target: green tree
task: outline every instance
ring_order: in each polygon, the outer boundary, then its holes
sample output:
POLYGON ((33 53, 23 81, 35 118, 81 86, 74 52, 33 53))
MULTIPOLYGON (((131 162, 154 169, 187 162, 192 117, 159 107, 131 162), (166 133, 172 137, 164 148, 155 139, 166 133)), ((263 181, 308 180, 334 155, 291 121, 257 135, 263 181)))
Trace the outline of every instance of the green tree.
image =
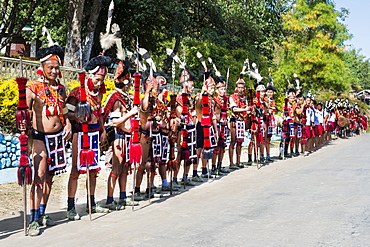
MULTIPOLYGON (((0 16, 0 49, 6 46, 10 47, 9 46, 14 37, 18 36, 22 33, 22 29, 33 19, 34 15, 33 13, 36 7, 41 5, 46 2, 43 0, 3 0, 0 1, 1 5, 0 16)), ((7 49, 7 53, 11 50, 7 49)))
POLYGON ((347 68, 344 62, 344 41, 351 37, 346 28, 338 19, 346 18, 347 10, 336 11, 334 5, 331 1, 323 0, 310 1, 308 0, 297 0, 288 13, 283 16, 283 26, 287 33, 287 37, 282 43, 282 47, 277 51, 275 61, 277 66, 275 78, 281 89, 287 88, 287 79, 292 78, 293 73, 298 74, 305 89, 317 91, 323 89, 330 89, 336 91, 344 91, 349 89, 351 77, 347 68))
POLYGON ((357 91, 364 89, 369 89, 370 87, 370 60, 365 57, 366 56, 361 55, 359 49, 358 51, 354 49, 350 49, 344 53, 344 60, 347 68, 349 69, 351 76, 353 79, 351 82, 352 87, 357 91))

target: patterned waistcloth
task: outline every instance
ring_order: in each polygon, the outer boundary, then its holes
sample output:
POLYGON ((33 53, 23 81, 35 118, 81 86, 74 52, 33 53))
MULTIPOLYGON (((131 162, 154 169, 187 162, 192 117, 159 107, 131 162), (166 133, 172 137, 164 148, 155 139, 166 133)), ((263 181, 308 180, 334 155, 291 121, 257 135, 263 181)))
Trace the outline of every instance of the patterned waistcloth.
POLYGON ((57 175, 62 174, 66 172, 66 160, 65 147, 65 143, 63 139, 63 133, 62 131, 56 134, 45 134, 45 144, 48 155, 48 159, 47 161, 49 173, 52 175, 57 175))
MULTIPOLYGON (((99 129, 99 124, 89 124, 89 127, 88 138, 90 146, 89 148, 93 150, 95 154, 95 163, 89 166, 89 171, 92 172, 97 172, 101 170, 99 163, 100 158, 99 139, 100 134, 98 133, 100 132, 95 129, 99 129)), ((78 171, 82 174, 86 173, 87 169, 85 164, 82 165, 80 162, 80 153, 82 149, 83 136, 83 132, 78 132, 78 146, 77 167, 78 171)))

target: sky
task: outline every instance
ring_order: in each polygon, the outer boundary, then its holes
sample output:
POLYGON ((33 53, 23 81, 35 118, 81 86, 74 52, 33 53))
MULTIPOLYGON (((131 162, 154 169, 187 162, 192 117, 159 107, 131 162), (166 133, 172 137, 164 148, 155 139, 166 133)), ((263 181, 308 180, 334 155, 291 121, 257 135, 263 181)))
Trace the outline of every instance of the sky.
POLYGON ((349 16, 344 23, 347 27, 349 33, 353 35, 353 38, 345 43, 347 45, 351 45, 357 50, 361 49, 360 54, 365 56, 370 59, 370 0, 334 0, 337 10, 343 7, 349 10, 349 16))

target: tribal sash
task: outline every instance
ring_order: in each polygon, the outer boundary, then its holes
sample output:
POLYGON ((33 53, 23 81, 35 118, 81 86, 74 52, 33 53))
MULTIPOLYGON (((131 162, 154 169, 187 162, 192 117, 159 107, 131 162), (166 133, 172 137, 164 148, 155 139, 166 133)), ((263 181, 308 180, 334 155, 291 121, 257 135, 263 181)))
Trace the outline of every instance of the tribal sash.
POLYGON ((217 147, 216 136, 213 126, 213 124, 210 128, 210 137, 209 135, 210 140, 211 148, 213 148, 217 147))
POLYGON ((297 126, 297 137, 298 139, 302 138, 302 126, 303 125, 299 124, 297 126))
POLYGON ((188 132, 188 146, 190 153, 190 157, 188 158, 192 159, 197 157, 196 150, 196 130, 195 125, 186 125, 186 128, 188 132))
POLYGON ((61 133, 50 135, 45 135, 45 145, 47 150, 48 156, 48 161, 47 161, 49 173, 52 175, 57 175, 62 174, 66 172, 66 160, 65 147, 65 143, 63 139, 63 132, 59 132, 61 133))
POLYGON ((168 161, 169 153, 169 140, 168 135, 167 133, 163 133, 161 132, 162 149, 162 153, 161 160, 162 162, 166 162, 168 161))
POLYGON ((152 140, 152 151, 153 149, 152 157, 155 163, 159 163, 161 161, 162 155, 162 140, 161 136, 159 132, 152 132, 151 138, 152 140))
MULTIPOLYGON (((92 132, 88 132, 88 136, 90 147, 94 152, 95 154, 95 163, 89 166, 90 173, 91 172, 97 172, 101 170, 101 168, 99 164, 100 157, 99 142, 99 131, 94 131, 92 132)), ((86 173, 86 165, 81 165, 80 162, 80 151, 82 150, 83 132, 78 132, 78 149, 77 156, 78 154, 77 161, 77 168, 81 175, 82 174, 86 173)))
POLYGON ((236 123, 236 141, 239 142, 243 142, 245 137, 245 122, 243 121, 237 120, 236 123))
POLYGON ((288 119, 287 122, 288 120, 289 132, 289 137, 291 138, 295 138, 294 123, 293 119, 288 119))

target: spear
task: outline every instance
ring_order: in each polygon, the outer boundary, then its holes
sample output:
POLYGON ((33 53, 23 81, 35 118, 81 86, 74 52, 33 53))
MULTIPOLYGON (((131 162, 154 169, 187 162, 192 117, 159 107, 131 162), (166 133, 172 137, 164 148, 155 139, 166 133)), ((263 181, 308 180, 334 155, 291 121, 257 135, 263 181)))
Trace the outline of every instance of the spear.
POLYGON ((175 77, 175 64, 173 59, 172 62, 172 79, 173 83, 171 84, 173 84, 172 91, 173 93, 175 89, 174 90, 175 86, 175 81, 174 83, 175 77))
MULTIPOLYGON (((133 164, 134 168, 133 179, 133 184, 132 201, 134 202, 134 198, 136 181, 136 167, 137 163, 141 164, 142 154, 142 147, 140 142, 139 133, 139 120, 140 122, 139 114, 136 114, 132 120, 132 131, 133 133, 130 142, 130 163, 133 164)), ((139 72, 139 56, 137 56, 136 59, 136 72, 134 75, 134 94, 133 105, 139 107, 140 105, 140 87, 141 75, 139 72)), ((139 45, 138 36, 136 36, 136 49, 138 52, 139 48, 139 45)), ((134 211, 134 203, 132 205, 132 211, 134 211)))
POLYGON ((225 89, 226 87, 226 92, 227 94, 227 89, 229 77, 229 69, 228 67, 226 78, 226 82, 225 89))
MULTIPOLYGON (((202 98, 202 114, 201 123, 203 130, 205 139, 204 142, 203 155, 203 159, 207 160, 207 169, 208 179, 210 178, 209 169, 209 160, 212 159, 212 151, 210 141, 210 129, 212 125, 211 123, 212 123, 210 116, 209 107, 210 105, 208 92, 203 92, 201 96, 202 98)), ((197 52, 197 56, 200 60, 202 65, 205 72, 208 70, 206 64, 202 55, 200 52, 197 52)), ((206 73, 204 73, 204 83, 208 88, 207 84, 205 76, 206 76, 206 73)))

